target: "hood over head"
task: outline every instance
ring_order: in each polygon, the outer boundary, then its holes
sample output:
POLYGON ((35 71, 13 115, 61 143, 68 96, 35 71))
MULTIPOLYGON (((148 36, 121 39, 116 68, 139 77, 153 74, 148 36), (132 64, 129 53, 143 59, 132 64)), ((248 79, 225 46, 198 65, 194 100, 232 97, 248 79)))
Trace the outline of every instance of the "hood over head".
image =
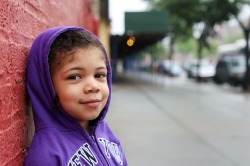
MULTIPOLYGON (((81 126, 75 120, 66 113, 63 110, 58 103, 55 91, 50 74, 49 64, 48 60, 51 46, 55 39, 61 34, 69 30, 81 30, 86 32, 90 34, 99 41, 95 35, 81 27, 71 26, 61 26, 48 29, 41 33, 34 41, 31 48, 28 59, 27 70, 27 76, 26 80, 27 84, 27 88, 29 96, 32 106, 36 130, 46 127, 56 127, 65 130, 75 128, 81 126)), ((110 103, 112 78, 111 77, 111 69, 107 54, 105 53, 107 67, 108 73, 107 78, 109 90, 110 91, 107 103, 98 118, 92 122, 97 123, 105 118, 110 103)))

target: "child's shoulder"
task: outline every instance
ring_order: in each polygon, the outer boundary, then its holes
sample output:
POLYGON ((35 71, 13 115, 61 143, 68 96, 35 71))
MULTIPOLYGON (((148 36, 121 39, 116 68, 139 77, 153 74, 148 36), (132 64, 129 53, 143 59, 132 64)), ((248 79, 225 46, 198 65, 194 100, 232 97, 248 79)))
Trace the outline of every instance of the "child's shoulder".
POLYGON ((38 166, 51 165, 51 163, 54 163, 54 165, 60 161, 60 157, 62 157, 62 154, 59 155, 58 151, 61 151, 60 144, 62 144, 62 140, 63 136, 62 137, 62 132, 57 131, 59 130, 47 129, 49 130, 40 130, 36 132, 33 138, 30 148, 29 147, 27 158, 26 156, 25 166, 30 166, 30 165, 34 166, 38 166))

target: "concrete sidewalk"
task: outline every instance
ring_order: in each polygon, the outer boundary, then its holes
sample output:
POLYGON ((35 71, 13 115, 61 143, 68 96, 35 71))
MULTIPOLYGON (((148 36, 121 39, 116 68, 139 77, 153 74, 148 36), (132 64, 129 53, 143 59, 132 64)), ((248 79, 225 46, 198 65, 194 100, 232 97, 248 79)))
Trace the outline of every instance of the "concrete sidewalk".
MULTIPOLYGON (((152 98, 139 86, 142 82, 139 83, 133 80, 127 78, 113 85, 113 89, 110 110, 107 119, 111 127, 121 140, 127 156, 128 162, 130 166, 211 166, 246 166, 250 164, 250 160, 247 156, 250 154, 237 154, 240 155, 246 155, 242 157, 243 161, 239 162, 228 156, 191 130, 181 121, 163 111, 169 106, 167 105, 160 105, 152 98)), ((158 87, 152 84, 143 83, 145 88, 149 91, 151 90, 155 93, 154 89, 158 87)))

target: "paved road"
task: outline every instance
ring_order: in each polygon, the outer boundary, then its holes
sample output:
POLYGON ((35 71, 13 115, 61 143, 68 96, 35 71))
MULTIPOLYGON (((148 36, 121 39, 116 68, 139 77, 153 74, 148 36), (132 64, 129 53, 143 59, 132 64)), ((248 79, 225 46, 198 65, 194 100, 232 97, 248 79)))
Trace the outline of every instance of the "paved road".
POLYGON ((131 74, 128 76, 123 76, 121 81, 113 85, 113 91, 110 111, 107 118, 112 128, 120 138, 123 144, 128 160, 130 166, 228 166, 250 166, 250 95, 243 93, 236 89, 232 89, 222 86, 217 86, 211 83, 198 84, 193 81, 188 81, 184 79, 168 79, 160 77, 154 77, 146 75, 139 75, 131 74))

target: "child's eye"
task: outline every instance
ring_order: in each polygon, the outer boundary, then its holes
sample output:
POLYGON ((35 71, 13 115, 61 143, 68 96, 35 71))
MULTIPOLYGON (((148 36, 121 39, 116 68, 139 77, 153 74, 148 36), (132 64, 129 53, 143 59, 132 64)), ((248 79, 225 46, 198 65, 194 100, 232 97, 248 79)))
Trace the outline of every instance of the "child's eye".
POLYGON ((106 76, 107 75, 103 73, 99 73, 94 76, 97 78, 105 78, 106 76))
POLYGON ((82 78, 78 75, 72 75, 68 77, 68 79, 73 80, 78 80, 82 78))

